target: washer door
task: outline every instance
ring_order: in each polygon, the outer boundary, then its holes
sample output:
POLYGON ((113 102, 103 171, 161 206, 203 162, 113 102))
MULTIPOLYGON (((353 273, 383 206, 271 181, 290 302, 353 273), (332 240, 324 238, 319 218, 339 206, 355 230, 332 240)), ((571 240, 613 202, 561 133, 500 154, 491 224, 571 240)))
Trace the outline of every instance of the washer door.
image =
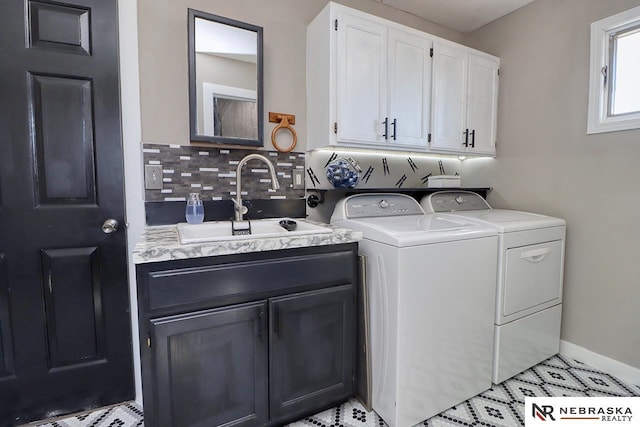
POLYGON ((506 251, 505 286, 503 305, 503 316, 507 317, 527 309, 547 303, 560 301, 562 288, 562 240, 555 241, 509 249, 506 251))

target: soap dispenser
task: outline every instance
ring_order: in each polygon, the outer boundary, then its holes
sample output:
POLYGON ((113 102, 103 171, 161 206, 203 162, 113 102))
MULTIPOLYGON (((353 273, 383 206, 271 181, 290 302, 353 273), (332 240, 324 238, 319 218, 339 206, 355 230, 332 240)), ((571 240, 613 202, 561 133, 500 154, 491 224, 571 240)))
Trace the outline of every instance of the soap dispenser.
POLYGON ((185 215, 186 221, 190 224, 198 224, 203 222, 204 218, 204 207, 199 193, 190 193, 188 199, 187 199, 185 215))

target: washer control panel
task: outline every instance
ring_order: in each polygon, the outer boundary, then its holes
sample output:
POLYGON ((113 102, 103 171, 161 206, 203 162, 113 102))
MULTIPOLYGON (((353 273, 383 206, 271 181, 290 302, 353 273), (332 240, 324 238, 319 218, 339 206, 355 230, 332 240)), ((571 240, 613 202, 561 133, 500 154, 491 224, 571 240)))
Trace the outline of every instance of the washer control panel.
POLYGON ((433 212, 437 213, 462 211, 491 209, 486 200, 476 193, 465 191, 440 191, 432 194, 423 199, 422 204, 426 212, 433 212))
POLYGON ((416 200, 408 196, 401 194, 387 194, 382 193, 378 194, 360 194, 348 197, 345 201, 346 217, 349 218, 375 217, 413 215, 423 215, 424 211, 416 200))

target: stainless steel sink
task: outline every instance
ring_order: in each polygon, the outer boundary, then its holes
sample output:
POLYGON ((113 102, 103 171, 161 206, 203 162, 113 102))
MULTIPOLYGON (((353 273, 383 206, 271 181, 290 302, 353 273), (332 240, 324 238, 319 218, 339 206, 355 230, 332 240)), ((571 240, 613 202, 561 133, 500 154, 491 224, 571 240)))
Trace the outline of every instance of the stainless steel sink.
MULTIPOLYGON (((260 238, 270 238, 314 234, 331 233, 333 229, 309 223, 302 220, 294 219, 297 224, 295 230, 288 231, 279 224, 282 218, 270 219, 255 220, 251 221, 251 234, 232 235, 232 221, 207 222, 200 224, 190 224, 182 223, 177 225, 177 228, 181 244, 229 241, 235 241, 260 238)), ((246 221, 240 224, 236 222, 236 228, 248 226, 246 221)))

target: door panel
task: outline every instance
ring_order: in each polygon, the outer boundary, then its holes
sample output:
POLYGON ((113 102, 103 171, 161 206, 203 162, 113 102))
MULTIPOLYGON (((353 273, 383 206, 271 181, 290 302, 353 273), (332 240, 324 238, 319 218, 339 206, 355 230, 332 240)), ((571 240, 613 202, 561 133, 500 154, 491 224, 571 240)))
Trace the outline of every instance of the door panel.
POLYGON ((267 420, 267 367, 266 304, 262 302, 151 320, 152 344, 155 348, 154 354, 157 383, 156 391, 158 420, 144 420, 154 426, 217 426, 222 425, 251 426, 264 424, 267 420))
POLYGON ((433 84, 432 112, 433 116, 432 126, 433 136, 431 147, 435 149, 459 151, 463 149, 466 114, 467 79, 468 55, 464 50, 438 43, 434 43, 433 71, 434 75, 433 84))
POLYGON ((90 80, 55 76, 31 75, 31 83, 33 97, 30 107, 33 116, 37 171, 36 182, 38 189, 39 201, 38 205, 71 203, 96 204, 92 107, 92 85, 90 80))
POLYGON ((496 129, 497 125, 498 77, 498 63, 488 59, 471 54, 469 54, 469 71, 467 113, 467 127, 474 132, 472 140, 474 146, 469 145, 468 152, 495 154, 496 129))
POLYGON ((389 35, 389 112, 391 123, 395 120, 397 125, 390 127, 389 144, 407 145, 421 147, 427 147, 427 136, 429 132, 431 87, 431 59, 429 51, 432 45, 432 40, 411 34, 391 29, 389 35), (396 138, 391 137, 395 134, 396 138))
POLYGON ((63 2, 9 0, 3 2, 0 18, 0 73, 4 81, 0 88, 0 201, 0 248, 4 265, 0 278, 0 305, 0 329, 5 368, 12 374, 0 380, 0 419, 11 425, 129 400, 134 396, 125 228, 107 236, 100 228, 105 219, 112 218, 124 224, 123 168, 118 75, 116 0, 68 0, 63 2))
POLYGON ((101 294, 99 276, 93 273, 99 270, 99 258, 97 247, 89 248, 42 250, 43 277, 48 345, 49 363, 51 368, 76 364, 102 359, 104 355, 104 337, 101 294), (69 305, 76 308, 72 311, 67 309, 69 305))
POLYGON ((86 54, 90 54, 90 9, 82 7, 74 7, 35 1, 29 1, 30 14, 29 18, 30 44, 34 47, 86 54))
POLYGON ((13 371, 13 361, 12 342, 9 307, 8 302, 8 291, 6 277, 5 256, 0 247, 0 381, 5 377, 11 375, 13 371))
POLYGON ((354 382, 355 354, 353 348, 355 333, 354 295, 351 284, 338 287, 303 293, 270 300, 271 327, 270 334, 270 412, 272 421, 323 406, 343 396, 348 398, 353 392, 354 382))
POLYGON ((342 13, 339 17, 337 64, 338 109, 337 113, 338 125, 338 140, 345 142, 385 143, 383 127, 387 106, 387 40, 386 27, 371 21, 342 13))

